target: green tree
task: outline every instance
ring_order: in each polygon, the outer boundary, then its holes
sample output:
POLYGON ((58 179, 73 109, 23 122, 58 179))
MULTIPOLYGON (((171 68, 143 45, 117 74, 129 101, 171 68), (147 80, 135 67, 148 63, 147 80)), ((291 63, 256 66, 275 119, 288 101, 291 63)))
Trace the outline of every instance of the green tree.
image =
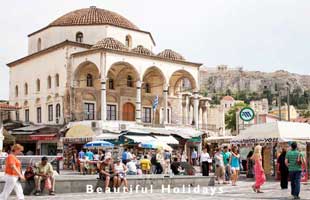
POLYGON ((232 132, 235 131, 236 131, 236 115, 237 111, 246 106, 248 105, 244 103, 238 103, 236 104, 232 107, 230 109, 225 115, 225 124, 226 128, 231 130, 232 132))

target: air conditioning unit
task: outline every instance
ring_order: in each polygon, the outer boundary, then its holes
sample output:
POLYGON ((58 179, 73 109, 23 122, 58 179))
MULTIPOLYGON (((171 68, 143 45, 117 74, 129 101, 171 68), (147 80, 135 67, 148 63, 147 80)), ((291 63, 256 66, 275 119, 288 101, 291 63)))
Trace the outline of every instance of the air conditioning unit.
POLYGON ((94 130, 95 129, 99 127, 99 123, 95 121, 91 122, 91 126, 94 130))
POLYGON ((127 124, 119 124, 119 129, 120 131, 124 131, 127 130, 127 124))

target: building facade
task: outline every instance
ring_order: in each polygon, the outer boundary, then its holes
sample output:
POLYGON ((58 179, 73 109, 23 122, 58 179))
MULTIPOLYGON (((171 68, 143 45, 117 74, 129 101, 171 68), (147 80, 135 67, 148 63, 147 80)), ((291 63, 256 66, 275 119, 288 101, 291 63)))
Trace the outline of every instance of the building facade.
POLYGON ((206 123, 206 99, 200 98, 199 93, 199 68, 202 64, 188 61, 180 54, 170 49, 166 49, 158 53, 154 53, 155 42, 150 32, 142 30, 122 16, 114 12, 94 7, 90 7, 70 12, 62 16, 43 28, 28 35, 28 51, 29 55, 9 63, 10 73, 10 104, 22 107, 12 118, 36 124, 64 124, 70 121, 91 120, 111 120, 134 121, 140 123, 162 125, 168 124, 189 125, 195 124, 197 129, 200 123, 206 123), (157 109, 151 108, 158 99, 157 109))

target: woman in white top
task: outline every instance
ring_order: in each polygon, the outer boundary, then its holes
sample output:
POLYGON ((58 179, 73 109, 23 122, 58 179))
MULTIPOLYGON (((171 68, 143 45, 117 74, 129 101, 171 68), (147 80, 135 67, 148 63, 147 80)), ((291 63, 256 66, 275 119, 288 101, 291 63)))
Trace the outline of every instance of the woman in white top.
POLYGON ((119 188, 121 185, 124 181, 125 191, 128 191, 128 183, 126 177, 127 167, 122 163, 120 158, 119 157, 114 165, 114 171, 115 175, 113 179, 113 187, 115 188, 119 188))
POLYGON ((200 160, 202 169, 202 175, 205 176, 209 176, 209 168, 210 156, 207 151, 207 148, 204 148, 200 156, 200 160))

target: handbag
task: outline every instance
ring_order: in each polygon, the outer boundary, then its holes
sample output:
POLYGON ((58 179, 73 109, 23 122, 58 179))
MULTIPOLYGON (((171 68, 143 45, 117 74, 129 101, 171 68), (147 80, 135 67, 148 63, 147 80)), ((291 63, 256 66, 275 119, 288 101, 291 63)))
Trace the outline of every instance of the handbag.
POLYGON ((297 159, 296 161, 297 165, 301 166, 303 162, 302 161, 300 154, 298 154, 297 159))
POLYGON ((44 185, 45 189, 50 190, 52 186, 51 187, 51 182, 50 178, 47 178, 45 181, 45 187, 44 185))

